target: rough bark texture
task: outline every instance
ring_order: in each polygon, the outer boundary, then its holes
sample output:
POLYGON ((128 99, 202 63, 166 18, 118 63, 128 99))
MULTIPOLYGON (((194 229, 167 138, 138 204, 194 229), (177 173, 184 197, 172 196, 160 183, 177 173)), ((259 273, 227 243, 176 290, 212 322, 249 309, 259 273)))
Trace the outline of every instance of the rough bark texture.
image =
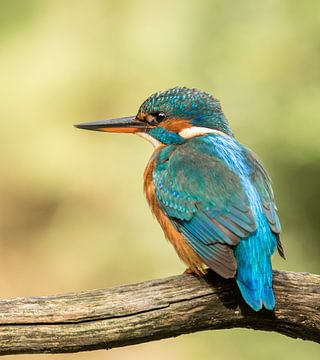
POLYGON ((223 280, 210 272, 205 279, 187 274, 104 290, 93 290, 64 295, 44 297, 19 298, 0 301, 0 355, 26 353, 59 353, 112 348, 150 341, 208 329, 249 328, 259 330, 274 331, 291 337, 320 342, 320 276, 306 273, 297 273, 274 271, 274 288, 276 296, 276 310, 272 312, 264 310, 258 313, 251 310, 243 301, 233 280, 223 280))

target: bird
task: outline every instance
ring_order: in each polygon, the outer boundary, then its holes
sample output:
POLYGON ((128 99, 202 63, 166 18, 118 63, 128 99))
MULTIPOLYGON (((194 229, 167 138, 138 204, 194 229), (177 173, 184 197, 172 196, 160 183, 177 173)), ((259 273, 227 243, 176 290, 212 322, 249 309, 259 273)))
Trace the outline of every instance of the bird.
POLYGON ((234 278, 245 302, 256 312, 262 309, 273 310, 275 306, 275 300, 272 284, 272 271, 271 256, 277 249, 281 257, 286 258, 280 239, 281 228, 269 175, 254 152, 236 140, 218 99, 209 93, 197 89, 185 87, 176 87, 154 93, 143 102, 136 115, 108 120, 103 120, 78 124, 74 126, 81 129, 118 133, 126 133, 135 134, 149 141, 155 147, 144 173, 144 191, 151 210, 160 224, 166 237, 173 246, 179 257, 187 266, 187 272, 203 276, 209 268, 225 279, 234 278))

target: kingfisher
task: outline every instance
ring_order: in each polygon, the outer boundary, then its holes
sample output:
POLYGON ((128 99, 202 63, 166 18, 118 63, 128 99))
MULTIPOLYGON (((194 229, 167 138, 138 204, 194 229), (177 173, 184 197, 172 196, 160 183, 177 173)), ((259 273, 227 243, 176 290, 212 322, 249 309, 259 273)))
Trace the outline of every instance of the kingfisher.
POLYGON ((224 278, 234 278, 246 303, 256 312, 264 308, 272 311, 276 305, 272 285, 272 271, 271 256, 277 248, 281 257, 286 258, 280 240, 281 228, 270 179, 264 167, 253 152, 236 140, 218 99, 208 93, 196 89, 184 87, 176 87, 165 91, 157 92, 146 99, 139 108, 137 115, 113 119, 77 124, 76 128, 107 132, 136 134, 152 143, 154 151, 144 172, 144 191, 150 207, 161 226, 167 239, 171 242, 179 257, 188 267, 187 271, 202 276, 208 268, 224 278))

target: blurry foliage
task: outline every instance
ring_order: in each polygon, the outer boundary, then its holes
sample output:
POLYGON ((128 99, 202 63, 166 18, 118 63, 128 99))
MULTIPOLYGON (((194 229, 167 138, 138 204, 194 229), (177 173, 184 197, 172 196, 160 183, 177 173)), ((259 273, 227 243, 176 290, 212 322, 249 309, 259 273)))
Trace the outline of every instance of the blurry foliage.
MULTIPOLYGON (((164 238, 160 228, 150 213, 142 193, 142 174, 152 150, 148 144, 132 136, 89 133, 72 128, 72 124, 101 118, 134 114, 143 100, 152 92, 178 85, 196 87, 211 92, 219 98, 238 139, 260 155, 272 176, 283 227, 283 240, 288 260, 285 262, 274 256, 274 267, 289 270, 319 272, 320 133, 320 36, 320 1, 277 0, 263 1, 165 1, 42 0, 0 0, 0 113, 1 121, 0 144, 1 175, 0 180, 0 289, 2 297, 58 293, 96 287, 105 287, 181 273, 184 267, 164 238)), ((194 334, 170 340, 106 352, 54 356, 55 358, 94 359, 133 359, 137 358, 206 359, 318 359, 320 354, 315 344, 289 339, 279 335, 238 330, 194 334)), ((23 358, 34 359, 43 357, 31 356, 23 358)))

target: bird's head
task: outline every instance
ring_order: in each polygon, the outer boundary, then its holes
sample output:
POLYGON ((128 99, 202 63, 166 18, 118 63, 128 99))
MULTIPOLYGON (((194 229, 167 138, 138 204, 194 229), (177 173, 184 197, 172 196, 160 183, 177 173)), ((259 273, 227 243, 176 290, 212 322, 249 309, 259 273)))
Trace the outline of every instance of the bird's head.
POLYGON ((76 127, 84 129, 110 132, 129 133, 135 133, 146 138, 156 146, 160 144, 180 144, 192 137, 212 132, 217 132, 232 136, 232 132, 229 127, 227 120, 221 109, 219 101, 211 95, 205 92, 199 90, 182 87, 176 87, 171 89, 153 94, 142 103, 136 116, 78 124, 76 127))

